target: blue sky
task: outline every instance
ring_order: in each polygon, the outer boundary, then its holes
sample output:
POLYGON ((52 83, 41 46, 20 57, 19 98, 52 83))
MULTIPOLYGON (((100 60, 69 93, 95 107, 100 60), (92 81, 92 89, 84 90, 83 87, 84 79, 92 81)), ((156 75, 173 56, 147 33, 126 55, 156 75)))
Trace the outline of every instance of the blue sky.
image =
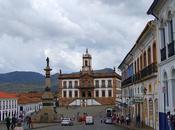
POLYGON ((82 64, 82 54, 85 53, 85 49, 88 48, 91 55, 92 55, 93 69, 112 68, 119 65, 127 53, 131 48, 146 24, 150 20, 154 17, 146 15, 146 12, 150 6, 153 0, 0 0, 0 73, 4 73, 14 71, 34 71, 43 73, 43 69, 46 65, 45 60, 47 56, 50 58, 51 66, 53 69, 53 73, 58 72, 60 68, 65 72, 80 71, 82 64))

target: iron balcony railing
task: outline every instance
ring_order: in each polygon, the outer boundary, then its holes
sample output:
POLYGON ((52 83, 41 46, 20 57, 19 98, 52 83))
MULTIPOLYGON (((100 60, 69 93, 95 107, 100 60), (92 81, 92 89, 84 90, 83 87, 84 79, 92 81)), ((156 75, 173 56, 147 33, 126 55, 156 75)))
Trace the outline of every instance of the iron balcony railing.
POLYGON ((174 45, 174 41, 172 41, 172 42, 168 44, 168 57, 170 57, 174 55, 175 54, 174 45))
POLYGON ((147 77, 152 76, 152 74, 156 73, 157 71, 157 63, 153 63, 149 65, 143 69, 139 72, 133 75, 126 79, 127 80, 122 81, 122 86, 124 86, 128 85, 132 83, 138 82, 143 79, 147 77))

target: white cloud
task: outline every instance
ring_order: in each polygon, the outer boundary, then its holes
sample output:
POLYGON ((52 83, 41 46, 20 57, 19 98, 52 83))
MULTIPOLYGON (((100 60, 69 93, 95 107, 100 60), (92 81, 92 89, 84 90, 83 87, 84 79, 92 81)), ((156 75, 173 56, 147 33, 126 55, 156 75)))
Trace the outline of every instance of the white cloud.
POLYGON ((22 0, 24 1, 18 0, 0 0, 0 72, 7 72, 17 70, 29 70, 43 73, 43 67, 45 67, 45 59, 48 55, 51 61, 51 65, 53 68, 53 73, 57 72, 61 67, 64 72, 79 71, 81 68, 82 52, 84 54, 85 48, 89 48, 90 53, 92 53, 94 69, 117 66, 122 60, 133 45, 145 25, 151 17, 147 16, 146 12, 153 0, 136 0, 134 3, 129 0, 122 1, 120 0, 66 0, 22 0))

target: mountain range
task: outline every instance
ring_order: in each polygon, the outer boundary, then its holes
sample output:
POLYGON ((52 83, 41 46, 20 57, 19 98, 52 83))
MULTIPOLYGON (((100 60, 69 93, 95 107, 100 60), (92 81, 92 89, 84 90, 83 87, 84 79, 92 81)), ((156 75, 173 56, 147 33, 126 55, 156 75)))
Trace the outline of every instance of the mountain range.
MULTIPOLYGON (((20 71, 15 71, 13 72, 12 72, 0 74, 0 91, 15 92, 22 92, 39 91, 43 91, 45 86, 44 87, 45 81, 45 76, 41 74, 36 72, 20 71)), ((56 92, 58 87, 58 73, 51 75, 51 84, 52 82, 51 90, 54 92, 56 92)), ((104 68, 106 69, 96 70, 93 72, 113 72, 113 69, 109 68, 104 68)), ((77 73, 76 71, 75 73, 77 73)))

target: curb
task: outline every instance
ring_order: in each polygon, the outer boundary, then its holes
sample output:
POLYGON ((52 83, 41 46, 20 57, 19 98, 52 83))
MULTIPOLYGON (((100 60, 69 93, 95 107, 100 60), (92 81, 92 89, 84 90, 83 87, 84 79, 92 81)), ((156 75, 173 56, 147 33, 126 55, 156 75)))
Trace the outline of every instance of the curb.
MULTIPOLYGON (((142 130, 142 128, 136 128, 129 126, 117 124, 114 124, 120 127, 127 128, 129 130, 142 130)), ((146 128, 143 128, 143 130, 146 130, 146 128)), ((151 129, 148 130, 155 130, 153 129, 149 128, 151 129)))

